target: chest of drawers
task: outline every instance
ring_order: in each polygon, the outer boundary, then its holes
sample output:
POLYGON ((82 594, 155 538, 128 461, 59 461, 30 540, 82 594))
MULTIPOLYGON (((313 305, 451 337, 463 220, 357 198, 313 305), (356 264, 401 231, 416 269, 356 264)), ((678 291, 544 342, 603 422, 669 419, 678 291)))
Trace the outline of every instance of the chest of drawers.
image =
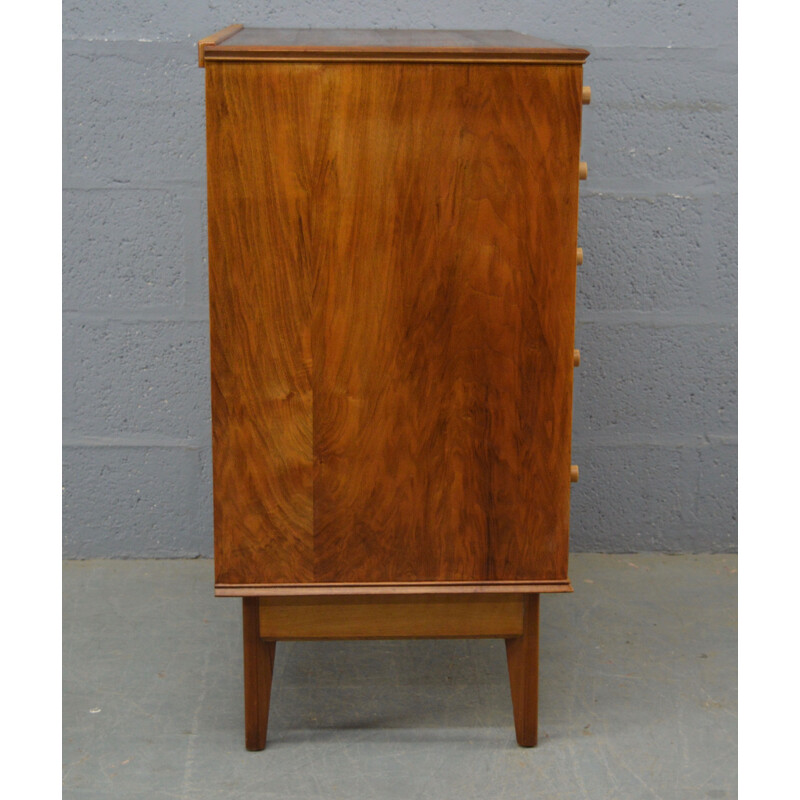
POLYGON ((199 42, 206 83, 210 315, 216 594, 243 597, 246 746, 264 748, 276 640, 418 637, 500 637, 506 640, 517 740, 528 747, 536 743, 539 594, 568 591, 569 484, 578 476, 570 461, 578 202, 583 63, 589 53, 510 32, 274 30, 233 26, 199 42))

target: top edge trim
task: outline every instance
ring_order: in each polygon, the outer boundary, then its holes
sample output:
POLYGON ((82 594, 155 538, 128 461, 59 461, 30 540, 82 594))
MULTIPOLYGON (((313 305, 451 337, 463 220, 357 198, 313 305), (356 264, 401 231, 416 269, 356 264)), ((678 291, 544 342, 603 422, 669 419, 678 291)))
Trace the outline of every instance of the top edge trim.
POLYGON ((565 46, 511 31, 467 31, 374 29, 370 30, 245 28, 241 25, 229 27, 199 42, 201 67, 207 61, 394 61, 583 64, 589 55, 586 49, 565 46))

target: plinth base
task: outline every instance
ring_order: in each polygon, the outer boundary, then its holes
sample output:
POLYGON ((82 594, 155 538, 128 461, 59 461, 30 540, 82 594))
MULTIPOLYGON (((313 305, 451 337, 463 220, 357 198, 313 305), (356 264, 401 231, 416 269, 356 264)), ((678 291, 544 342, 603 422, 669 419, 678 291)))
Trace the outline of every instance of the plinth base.
POLYGON ((505 638, 517 743, 525 747, 535 746, 537 741, 538 687, 539 593, 490 594, 481 594, 315 596, 243 597, 244 690, 245 698, 245 737, 247 750, 262 750, 266 743, 273 665, 277 640, 312 640, 418 638, 505 638))

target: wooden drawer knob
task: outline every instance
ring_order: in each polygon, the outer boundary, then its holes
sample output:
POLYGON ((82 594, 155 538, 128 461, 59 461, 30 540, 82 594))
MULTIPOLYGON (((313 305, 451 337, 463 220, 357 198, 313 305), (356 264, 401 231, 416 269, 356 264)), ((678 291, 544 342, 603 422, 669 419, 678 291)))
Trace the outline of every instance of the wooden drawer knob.
POLYGON ((591 100, 591 87, 585 85, 582 89, 582 104, 586 105, 590 104, 591 100))
POLYGON ((579 349, 574 349, 573 352, 573 365, 577 368, 580 364, 581 358, 579 349))
POLYGON ((588 162, 580 162, 579 167, 579 180, 586 180, 588 177, 588 162))
POLYGON ((577 257, 576 259, 579 266, 583 264, 583 259, 584 257, 582 248, 577 248, 577 254, 576 252, 577 257))
POLYGON ((572 483, 578 482, 579 476, 579 467, 576 465, 571 465, 570 472, 570 478, 572 483))

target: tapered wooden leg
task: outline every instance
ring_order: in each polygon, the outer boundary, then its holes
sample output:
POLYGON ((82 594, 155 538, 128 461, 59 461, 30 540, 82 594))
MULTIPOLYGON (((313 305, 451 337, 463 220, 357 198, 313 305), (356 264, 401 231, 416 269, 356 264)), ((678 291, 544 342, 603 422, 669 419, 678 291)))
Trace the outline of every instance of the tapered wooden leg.
POLYGON ((245 705, 245 741, 247 750, 263 750, 266 744, 266 740, 275 649, 275 642, 262 639, 259 633, 259 597, 245 597, 243 601, 244 689, 245 705))
POLYGON ((533 748, 537 743, 538 713, 538 655, 539 633, 539 594, 528 594, 524 596, 523 627, 523 634, 518 637, 506 639, 507 657, 511 689, 512 702, 517 741, 520 746, 533 748))

